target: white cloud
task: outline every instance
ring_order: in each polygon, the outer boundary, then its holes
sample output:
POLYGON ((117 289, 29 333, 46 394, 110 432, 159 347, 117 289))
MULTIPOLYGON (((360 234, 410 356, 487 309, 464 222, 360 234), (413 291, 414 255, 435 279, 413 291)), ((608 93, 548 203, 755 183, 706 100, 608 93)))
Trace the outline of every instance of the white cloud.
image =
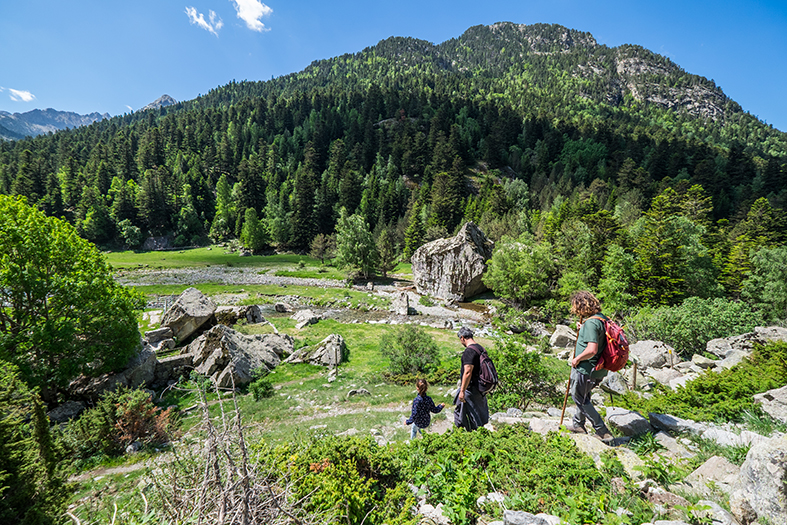
POLYGON ((270 16, 273 11, 270 7, 258 0, 230 0, 235 6, 237 13, 237 17, 243 20, 249 29, 260 32, 270 30, 259 20, 264 17, 270 16))
POLYGON ((214 11, 210 10, 209 13, 209 19, 206 21, 203 13, 198 13, 195 7, 186 7, 185 11, 191 23, 196 25, 208 31, 218 37, 218 32, 223 26, 223 21, 218 17, 214 11))
POLYGON ((11 100, 16 101, 30 102, 36 98, 33 94, 28 91, 16 90, 17 89, 8 88, 10 95, 11 100))

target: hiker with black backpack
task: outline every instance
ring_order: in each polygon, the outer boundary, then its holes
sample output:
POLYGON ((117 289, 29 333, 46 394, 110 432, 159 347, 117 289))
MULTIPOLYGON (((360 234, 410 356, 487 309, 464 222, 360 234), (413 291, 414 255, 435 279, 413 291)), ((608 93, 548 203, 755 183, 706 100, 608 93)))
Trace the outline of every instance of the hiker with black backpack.
MULTIPOLYGON (((480 381, 482 370, 482 356, 486 355, 486 350, 473 339, 474 335, 473 331, 466 327, 461 327, 457 334, 461 343, 465 348, 461 360, 460 382, 458 391, 454 399, 455 408, 454 415, 454 421, 456 426, 472 432, 488 423, 489 419, 489 414, 486 391, 482 392, 480 381)), ((485 361, 489 359, 487 355, 485 361)))
POLYGON ((570 379, 571 384, 570 391, 572 398, 576 405, 576 411, 571 424, 566 426, 570 432, 586 434, 585 421, 589 419, 598 439, 607 444, 611 444, 614 438, 610 433, 602 418, 591 402, 591 392, 607 374, 607 368, 596 369, 607 344, 605 323, 609 319, 601 313, 601 304, 593 294, 587 291, 578 291, 570 296, 571 313, 580 317, 579 329, 575 351, 570 363, 572 368, 570 379))

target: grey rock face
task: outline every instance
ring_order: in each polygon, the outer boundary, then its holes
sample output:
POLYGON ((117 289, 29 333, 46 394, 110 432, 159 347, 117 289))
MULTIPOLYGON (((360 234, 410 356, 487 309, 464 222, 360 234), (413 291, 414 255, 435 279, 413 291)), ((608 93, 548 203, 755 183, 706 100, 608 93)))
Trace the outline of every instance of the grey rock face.
POLYGON ((150 345, 155 345, 161 341, 173 338, 173 334, 172 329, 166 326, 155 330, 149 331, 144 333, 144 338, 150 345))
POLYGON ((140 340, 140 346, 125 368, 121 372, 110 374, 105 374, 99 377, 92 378, 84 376, 80 376, 71 382, 68 388, 69 393, 73 396, 84 400, 95 401, 105 392, 113 391, 122 386, 136 388, 151 384, 154 378, 155 367, 157 362, 155 352, 151 346, 144 344, 140 340))
POLYGON ((725 493, 730 493, 741 469, 720 456, 713 456, 684 479, 678 486, 686 492, 698 495, 711 494, 714 489, 718 489, 725 493))
POLYGON ((246 336, 224 325, 216 325, 191 343, 185 351, 192 356, 194 366, 196 371, 213 379, 222 388, 247 384, 253 380, 252 372, 256 369, 263 368, 271 370, 279 364, 281 355, 293 351, 293 341, 291 337, 272 334, 246 336))
POLYGON ((457 236, 433 241, 422 246, 414 253, 411 259, 414 282, 418 293, 449 301, 461 301, 487 290, 482 281, 482 276, 486 268, 486 261, 492 257, 493 244, 474 223, 468 222, 462 228, 457 236))
POLYGON ((301 329, 308 325, 317 323, 322 317, 316 314, 312 310, 308 309, 296 311, 291 318, 297 322, 296 329, 301 329))
POLYGON ((678 371, 674 369, 664 367, 666 368, 650 369, 647 370, 646 375, 659 383, 666 385, 669 385, 671 381, 682 377, 682 374, 678 371))
POLYGON ((730 507, 735 517, 745 525, 757 520, 775 525, 787 525, 787 435, 783 435, 752 446, 742 467, 730 499, 730 507))
POLYGON ((566 325, 557 325, 554 332, 550 338, 550 345, 554 348, 573 348, 577 339, 577 335, 576 332, 566 325))
POLYGON ((346 344, 342 336, 335 334, 331 334, 317 345, 313 347, 306 347, 299 350, 288 357, 284 362, 291 363, 300 363, 307 362, 312 364, 330 367, 337 367, 347 356, 347 351, 346 344))
POLYGON ((777 389, 773 389, 763 393, 754 395, 754 399, 755 403, 759 404, 763 411, 775 419, 787 423, 787 384, 785 386, 777 389))
POLYGON ((193 367, 193 356, 190 354, 180 354, 159 359, 155 366, 153 387, 159 387, 164 386, 170 379, 176 379, 182 375, 187 375, 193 367))
POLYGON ((212 317, 216 310, 216 306, 210 299, 195 288, 187 288, 178 298, 162 317, 161 326, 171 328, 175 338, 179 341, 184 341, 207 322, 212 317))

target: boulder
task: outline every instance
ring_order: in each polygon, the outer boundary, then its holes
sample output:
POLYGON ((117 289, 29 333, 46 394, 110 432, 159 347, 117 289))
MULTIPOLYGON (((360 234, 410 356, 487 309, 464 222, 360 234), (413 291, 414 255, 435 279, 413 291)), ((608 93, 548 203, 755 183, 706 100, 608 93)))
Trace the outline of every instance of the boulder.
POLYGON ((649 369, 646 371, 646 375, 659 383, 665 385, 669 385, 671 381, 682 377, 682 374, 678 371, 674 369, 670 368, 656 368, 654 369, 649 369))
POLYGON ((684 446, 666 432, 662 431, 659 431, 655 433, 654 437, 657 442, 664 447, 665 450, 664 455, 671 458, 678 459, 687 459, 696 456, 696 454, 690 451, 684 446))
POLYGON ((735 351, 739 351, 745 354, 750 354, 755 344, 764 344, 770 340, 765 338, 770 335, 774 335, 776 332, 771 332, 770 329, 763 329, 762 335, 756 331, 727 338, 713 339, 706 344, 706 351, 723 359, 727 357, 735 351))
POLYGON ((603 379, 599 387, 606 392, 619 395, 624 395, 628 390, 628 385, 622 375, 616 372, 609 372, 603 379))
POLYGON ((776 326, 772 326, 770 327, 756 327, 755 332, 759 338, 767 342, 783 341, 787 341, 787 328, 776 326))
POLYGON ((541 517, 522 511, 504 510, 504 525, 551 525, 549 521, 541 517))
POLYGON ((47 415, 52 423, 64 423, 78 416, 86 408, 86 404, 81 401, 75 401, 71 400, 59 405, 47 413, 47 415))
POLYGON ((487 290, 481 278, 486 269, 486 262, 491 258, 494 245, 474 223, 468 221, 455 237, 436 240, 419 247, 411 258, 413 278, 418 293, 440 299, 451 301, 461 301, 487 290))
POLYGON ((622 435, 632 437, 642 435, 653 431, 652 427, 647 419, 637 412, 616 407, 607 408, 606 415, 607 422, 611 428, 618 430, 622 435))
POLYGON ((787 464, 787 435, 782 435, 755 445, 750 449, 744 462, 740 469, 740 473, 734 486, 730 500, 731 511, 740 522, 747 525, 756 520, 773 525, 787 525, 787 464))
POLYGON ((274 310, 278 313, 289 313, 293 311, 293 307, 287 303, 282 302, 278 302, 274 304, 274 310))
POLYGON ((638 363, 638 367, 642 369, 661 368, 665 366, 671 366, 680 362, 681 360, 675 352, 673 348, 660 341, 645 340, 639 341, 630 345, 630 358, 638 363))
POLYGON ((654 413, 649 413, 648 418, 652 426, 658 429, 666 431, 674 435, 684 433, 688 433, 698 435, 707 430, 707 426, 700 423, 670 415, 654 413))
POLYGON ((216 306, 210 299, 195 288, 187 288, 178 298, 162 317, 161 326, 171 328, 175 339, 182 342, 188 338, 211 319, 216 310, 216 306))
POLYGON ((407 292, 400 292, 399 294, 394 296, 391 302, 391 312, 397 315, 409 315, 409 296, 407 292))
POLYGON ((190 354, 180 354, 159 359, 156 363, 155 368, 153 386, 157 388, 165 386, 168 381, 176 379, 183 375, 187 375, 193 367, 193 356, 190 354))
POLYGON ((336 367, 347 358, 347 350, 345 342, 341 335, 335 334, 331 334, 317 345, 313 347, 305 347, 295 352, 284 361, 290 363, 300 363, 307 362, 312 364, 330 367, 336 367))
POLYGON ((672 379, 668 382, 668 386, 673 390, 676 390, 680 387, 685 387, 687 383, 699 377, 699 374, 695 373, 689 373, 672 379))
POLYGON ((158 343, 165 340, 172 339, 174 335, 170 327, 166 326, 155 330, 145 332, 144 336, 144 340, 148 342, 148 344, 154 346, 158 343))
POLYGON ((232 326, 242 321, 248 324, 255 324, 265 322, 265 319, 258 305, 248 305, 246 306, 220 306, 216 309, 215 316, 217 322, 228 326, 232 326))
POLYGON ((716 360, 709 359, 699 354, 694 354, 691 359, 692 363, 703 369, 711 369, 719 365, 720 361, 716 360))
POLYGON ((696 505, 702 509, 692 510, 692 514, 698 521, 704 518, 710 518, 713 525, 740 525, 739 523, 732 514, 728 512, 717 503, 707 500, 699 500, 696 505), (708 507, 703 510, 702 507, 708 507))
POLYGON ((758 404, 762 410, 775 419, 787 423, 787 385, 780 388, 773 389, 763 393, 754 395, 754 402, 758 404))
POLYGON ((554 332, 550 338, 550 346, 554 348, 573 348, 576 342, 577 338, 576 332, 566 325, 557 325, 554 332))
POLYGON ((360 389, 353 389, 349 391, 348 392, 346 397, 349 399, 349 398, 357 396, 369 396, 372 394, 367 389, 363 388, 358 388, 360 389))
POLYGON ((724 458, 719 456, 713 456, 690 474, 680 483, 675 485, 674 488, 680 489, 689 494, 700 495, 711 495, 717 488, 728 495, 731 491, 741 469, 724 458))
POLYGON ((107 374, 94 378, 81 375, 75 379, 69 384, 68 391, 71 396, 75 398, 92 402, 97 401, 102 394, 109 391, 113 391, 121 387, 137 388, 150 385, 154 379, 154 373, 157 360, 155 352, 152 347, 140 341, 140 345, 137 351, 132 357, 124 369, 117 373, 107 374))
POLYGON ((290 317, 297 322, 295 329, 301 329, 308 325, 317 323, 322 317, 316 314, 312 310, 308 309, 304 309, 296 312, 290 317))
POLYGON ((730 369, 737 365, 745 359, 749 357, 750 353, 742 350, 732 350, 718 365, 723 369, 730 369))
POLYGON ((272 370, 279 364, 281 356, 292 351, 293 343, 292 337, 273 334, 262 334, 246 336, 224 325, 216 325, 193 341, 184 352, 190 354, 196 371, 214 380, 220 388, 245 385, 251 382, 254 378, 253 372, 258 369, 272 370))

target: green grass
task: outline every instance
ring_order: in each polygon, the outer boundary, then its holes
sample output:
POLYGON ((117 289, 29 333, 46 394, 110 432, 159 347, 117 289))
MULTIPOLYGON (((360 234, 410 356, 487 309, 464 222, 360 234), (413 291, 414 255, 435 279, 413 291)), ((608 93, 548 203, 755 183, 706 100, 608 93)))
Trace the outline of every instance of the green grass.
POLYGON ((107 252, 106 257, 109 264, 118 269, 133 269, 145 267, 156 268, 180 268, 217 266, 240 267, 257 267, 270 269, 293 270, 298 269, 301 262, 307 268, 313 268, 316 274, 318 268, 322 266, 319 260, 305 255, 289 254, 263 255, 256 255, 241 257, 236 253, 225 253, 223 248, 219 246, 166 251, 151 251, 147 252, 135 251, 107 252))

